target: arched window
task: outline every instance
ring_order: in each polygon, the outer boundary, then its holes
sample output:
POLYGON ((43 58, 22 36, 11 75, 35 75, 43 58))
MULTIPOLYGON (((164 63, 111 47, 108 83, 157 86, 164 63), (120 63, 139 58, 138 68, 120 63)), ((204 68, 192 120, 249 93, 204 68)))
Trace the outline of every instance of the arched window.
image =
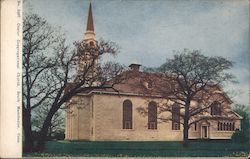
POLYGON ((211 115, 221 115, 221 104, 218 102, 214 102, 211 106, 211 115))
POLYGON ((172 106, 172 130, 180 130, 180 106, 175 104, 175 105, 172 106))
POLYGON ((132 129, 132 102, 129 100, 125 100, 123 103, 123 129, 132 129))
POLYGON ((151 101, 148 105, 148 129, 157 129, 157 104, 155 102, 151 101))
POLYGON ((92 41, 91 40, 89 44, 91 44, 89 45, 93 47, 94 46, 94 42, 92 41))

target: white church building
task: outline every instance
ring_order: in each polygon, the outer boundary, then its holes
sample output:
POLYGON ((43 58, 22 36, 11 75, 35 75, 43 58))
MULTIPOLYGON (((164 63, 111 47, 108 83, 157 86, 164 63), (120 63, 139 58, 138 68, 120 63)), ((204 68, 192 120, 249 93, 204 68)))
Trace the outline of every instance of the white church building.
MULTIPOLYGON (((65 140, 78 140, 101 141, 181 141, 183 138, 183 128, 177 120, 182 120, 170 112, 165 112, 164 115, 171 117, 175 120, 167 122, 159 122, 158 117, 159 105, 167 102, 167 99, 157 94, 144 95, 145 90, 154 90, 155 87, 161 79, 153 74, 140 71, 140 64, 131 64, 130 69, 127 73, 128 77, 126 81, 115 86, 119 93, 113 90, 95 90, 86 93, 84 92, 78 94, 72 98, 70 103, 67 105, 69 110, 66 113, 65 121, 66 120, 65 140), (137 110, 142 107, 148 110, 148 115, 143 115, 137 110), (137 85, 141 85, 141 87, 134 87, 137 85)), ((189 139, 199 139, 203 138, 210 139, 230 139, 235 130, 240 128, 240 121, 241 117, 231 109, 232 102, 224 93, 220 93, 221 98, 225 98, 225 102, 221 103, 215 101, 213 106, 206 115, 205 119, 194 124, 193 124, 189 130, 189 139), (221 113, 222 106, 226 113, 221 113)), ((84 40, 90 43, 95 43, 96 39, 94 29, 94 24, 92 12, 92 7, 90 2, 87 23, 87 27, 84 40)), ((172 110, 180 111, 177 107, 172 110)))

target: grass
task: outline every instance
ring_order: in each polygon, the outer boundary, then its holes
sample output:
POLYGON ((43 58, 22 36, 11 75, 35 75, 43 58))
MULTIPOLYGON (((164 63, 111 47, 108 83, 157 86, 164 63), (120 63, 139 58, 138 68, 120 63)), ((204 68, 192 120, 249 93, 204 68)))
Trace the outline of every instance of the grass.
POLYGON ((38 154, 39 153, 24 154, 24 156, 41 156, 45 157, 52 156, 96 156, 109 156, 107 157, 116 156, 124 156, 157 157, 155 156, 162 157, 211 157, 234 156, 239 156, 244 157, 249 155, 250 143, 234 143, 228 140, 194 140, 190 142, 188 148, 183 148, 180 142, 174 141, 140 142, 128 142, 122 141, 118 142, 112 141, 97 141, 93 142, 89 141, 51 141, 47 142, 45 152, 38 154))

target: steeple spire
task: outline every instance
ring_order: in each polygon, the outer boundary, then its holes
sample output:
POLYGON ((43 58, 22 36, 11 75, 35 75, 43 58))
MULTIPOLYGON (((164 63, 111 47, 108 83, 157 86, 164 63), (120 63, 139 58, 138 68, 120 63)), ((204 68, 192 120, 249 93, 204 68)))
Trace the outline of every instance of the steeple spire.
POLYGON ((92 44, 96 44, 96 39, 94 29, 94 24, 92 12, 92 4, 90 0, 88 14, 87 24, 86 31, 84 35, 84 39, 83 40, 88 43, 92 44))
POLYGON ((87 27, 86 31, 93 31, 94 33, 94 26, 93 19, 92 10, 92 6, 91 1, 90 1, 88 13, 87 27))

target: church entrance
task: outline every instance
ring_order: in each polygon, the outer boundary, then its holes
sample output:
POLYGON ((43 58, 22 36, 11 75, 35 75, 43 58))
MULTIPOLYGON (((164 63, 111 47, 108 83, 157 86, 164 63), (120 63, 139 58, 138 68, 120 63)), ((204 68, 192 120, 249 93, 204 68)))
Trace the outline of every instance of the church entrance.
POLYGON ((207 139, 208 137, 208 126, 202 126, 202 137, 203 139, 207 139))

